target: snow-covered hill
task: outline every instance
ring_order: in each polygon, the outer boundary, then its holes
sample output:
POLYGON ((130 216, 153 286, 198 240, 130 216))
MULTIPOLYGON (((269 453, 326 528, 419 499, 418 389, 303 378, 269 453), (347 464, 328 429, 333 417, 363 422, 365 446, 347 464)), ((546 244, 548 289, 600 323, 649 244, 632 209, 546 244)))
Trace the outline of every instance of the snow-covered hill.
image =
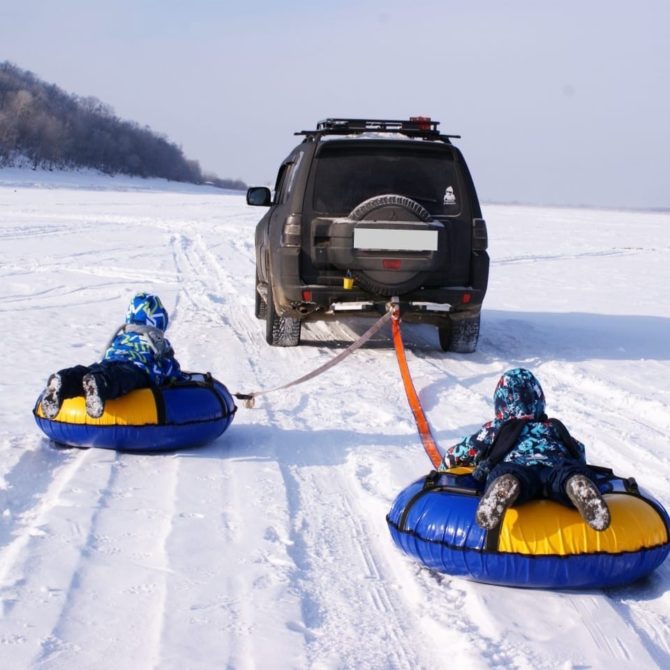
MULTIPOLYGON (((304 346, 292 349, 269 348, 253 312, 253 228, 261 211, 246 207, 243 197, 211 189, 80 176, 66 178, 0 169, 0 361, 0 663, 3 668, 234 668, 469 669, 670 668, 670 566, 666 563, 645 582, 606 592, 549 592, 496 587, 433 574, 399 553, 390 540, 384 517, 399 490, 430 469, 408 410, 388 331, 333 370, 304 385, 261 398, 254 410, 241 407, 230 429, 212 445, 198 450, 148 455, 54 448, 38 432, 30 411, 49 373, 63 366, 96 361, 135 290, 158 292, 172 315, 169 335, 184 369, 211 372, 236 392, 278 386, 323 363, 372 323, 350 320, 307 327, 304 346)), ((559 416, 587 446, 591 461, 631 474, 670 508, 670 214, 487 206, 492 266, 479 350, 474 355, 446 355, 438 350, 436 332, 428 326, 403 326, 410 368, 438 442, 445 447, 491 416, 491 393, 500 374, 510 366, 530 366, 544 385, 550 414, 559 416)))

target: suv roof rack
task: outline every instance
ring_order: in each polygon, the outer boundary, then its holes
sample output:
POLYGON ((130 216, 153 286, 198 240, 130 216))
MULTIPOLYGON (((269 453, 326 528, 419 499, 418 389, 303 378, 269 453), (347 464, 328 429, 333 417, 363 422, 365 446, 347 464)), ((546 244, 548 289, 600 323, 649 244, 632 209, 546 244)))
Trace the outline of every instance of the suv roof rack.
POLYGON ((460 135, 441 135, 437 129, 440 121, 433 121, 430 117, 414 116, 406 120, 361 119, 339 118, 329 118, 318 122, 315 130, 305 130, 296 132, 295 135, 303 135, 310 139, 324 135, 353 134, 369 132, 376 132, 397 133, 409 136, 430 139, 440 139, 448 141, 452 138, 460 138, 460 135))

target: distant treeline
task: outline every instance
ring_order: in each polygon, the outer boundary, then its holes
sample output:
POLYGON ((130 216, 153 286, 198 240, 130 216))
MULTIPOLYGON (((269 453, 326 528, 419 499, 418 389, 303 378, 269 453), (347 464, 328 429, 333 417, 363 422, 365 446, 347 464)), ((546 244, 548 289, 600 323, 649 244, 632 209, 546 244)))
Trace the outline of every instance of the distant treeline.
POLYGON ((112 174, 120 173, 145 177, 160 177, 175 181, 195 183, 209 183, 223 188, 246 189, 243 181, 226 179, 203 173, 197 161, 187 159, 180 148, 146 127, 116 117, 111 107, 92 97, 83 97, 69 94, 8 62, 0 63, 0 166, 28 160, 33 167, 58 168, 88 167, 112 174))

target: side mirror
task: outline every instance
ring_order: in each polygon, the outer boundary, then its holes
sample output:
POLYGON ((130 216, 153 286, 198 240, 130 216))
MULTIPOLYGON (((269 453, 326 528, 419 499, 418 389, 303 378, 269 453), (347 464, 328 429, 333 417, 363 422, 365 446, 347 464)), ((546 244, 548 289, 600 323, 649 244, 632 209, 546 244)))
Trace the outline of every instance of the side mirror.
POLYGON ((252 187, 247 190, 246 200, 248 205, 255 206, 267 206, 271 205, 272 198, 270 189, 266 187, 252 187))

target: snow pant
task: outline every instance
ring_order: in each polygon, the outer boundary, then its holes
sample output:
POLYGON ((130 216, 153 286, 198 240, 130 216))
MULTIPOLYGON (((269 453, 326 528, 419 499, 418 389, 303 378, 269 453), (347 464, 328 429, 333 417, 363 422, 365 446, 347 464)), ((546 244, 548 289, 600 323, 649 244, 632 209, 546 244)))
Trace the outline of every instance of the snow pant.
POLYGON ((78 365, 58 371, 61 379, 61 397, 64 399, 85 395, 82 384, 84 375, 92 374, 96 382, 100 398, 102 402, 122 396, 138 388, 151 387, 151 381, 149 375, 138 367, 130 363, 115 361, 102 361, 89 366, 78 365))
POLYGON ((515 504, 519 504, 533 499, 544 498, 549 499, 569 507, 574 507, 565 491, 565 485, 568 479, 574 475, 579 474, 583 475, 597 486, 596 478, 587 465, 582 464, 574 460, 567 459, 555 466, 537 465, 521 465, 516 463, 506 462, 500 463, 493 468, 486 479, 486 489, 490 486, 494 479, 504 474, 512 474, 520 481, 520 492, 515 504))

